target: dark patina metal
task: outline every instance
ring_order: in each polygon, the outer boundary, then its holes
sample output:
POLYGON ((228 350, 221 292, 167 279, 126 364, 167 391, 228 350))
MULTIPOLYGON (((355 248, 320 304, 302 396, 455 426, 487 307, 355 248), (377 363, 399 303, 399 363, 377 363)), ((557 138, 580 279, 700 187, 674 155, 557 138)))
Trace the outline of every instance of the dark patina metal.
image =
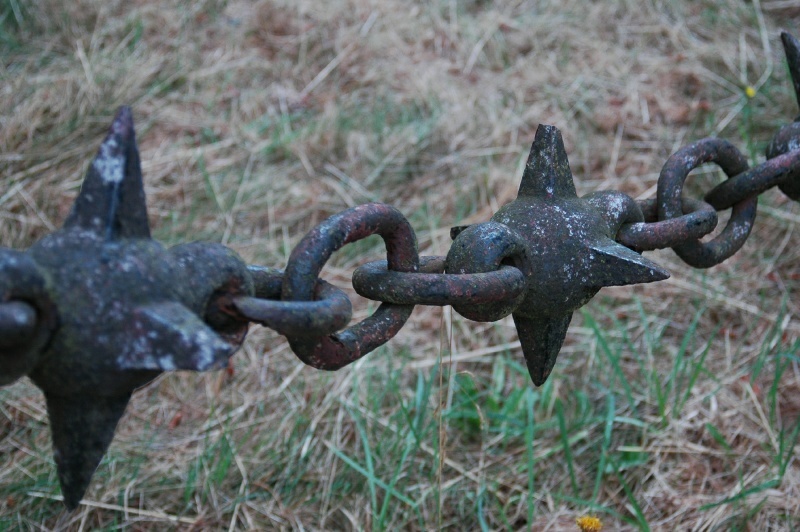
MULTIPOLYGON (((716 163, 730 178, 748 170, 747 160, 741 152, 728 142, 717 138, 707 138, 682 148, 670 157, 663 167, 659 178, 657 198, 659 213, 659 219, 664 220, 683 216, 682 198, 683 184, 689 173, 702 164, 711 162, 716 163)), ((706 268, 719 264, 737 252, 747 239, 754 223, 758 198, 756 194, 751 194, 734 205, 727 225, 719 235, 709 242, 690 241, 673 247, 674 251, 689 265, 699 268, 706 268)))
MULTIPOLYGON (((587 303, 602 287, 658 281, 670 275, 656 264, 613 240, 623 223, 643 222, 644 218, 638 205, 628 196, 615 192, 594 193, 578 198, 560 132, 553 126, 539 126, 524 172, 517 199, 500 209, 489 223, 507 227, 516 234, 524 247, 524 270, 530 278, 524 298, 511 309, 530 374, 534 384, 541 385, 549 376, 564 340, 573 311, 587 303)), ((474 257, 485 245, 485 233, 479 232, 484 223, 460 232, 454 241, 447 259, 447 271, 472 274, 475 267, 474 257)), ((475 319, 473 312, 468 317, 475 319)))
POLYGON ((75 509, 113 436, 133 390, 149 382, 161 372, 180 369, 200 371, 224 367, 243 339, 248 322, 232 316, 204 319, 220 293, 252 295, 253 284, 245 264, 231 250, 216 244, 186 244, 167 250, 150 238, 138 153, 130 110, 122 107, 88 172, 80 193, 63 228, 39 241, 25 253, 2 249, 0 263, 6 328, 2 347, 0 375, 4 384, 27 373, 45 395, 56 463, 66 506, 75 509), (13 306, 18 306, 20 329, 10 335, 8 322, 13 306))
MULTIPOLYGON (((395 271, 416 273, 419 269, 419 259, 414 231, 399 211, 387 204, 373 203, 352 208, 331 217, 308 233, 292 252, 285 273, 282 291, 282 299, 288 301, 300 301, 312 299, 314 286, 323 267, 332 254, 345 245, 375 234, 380 235, 385 243, 389 268, 395 271)), ((413 312, 413 305, 401 305, 383 302, 373 315, 361 322, 335 334, 315 337, 310 333, 286 336, 296 355, 307 364, 319 369, 335 370, 353 362, 385 343, 397 334, 413 312)))
POLYGON ((715 229, 718 222, 718 217, 714 208, 706 202, 684 197, 682 201, 683 216, 659 221, 658 212, 658 204, 656 199, 643 200, 638 202, 644 217, 644 222, 628 223, 622 225, 616 235, 616 240, 627 247, 640 252, 677 246, 688 241, 698 240, 715 229))
MULTIPOLYGON (((77 506, 114 433, 133 391, 166 370, 201 371, 223 367, 245 338, 249 321, 260 323, 286 336, 297 357, 316 368, 336 371, 390 340, 406 322, 415 305, 452 305, 457 312, 475 321, 495 321, 512 314, 533 383, 541 386, 551 373, 574 311, 586 303, 604 286, 652 282, 668 277, 667 272, 638 253, 671 247, 689 264, 705 268, 725 260, 739 249, 751 231, 759 193, 776 185, 792 199, 800 199, 800 121, 782 127, 767 149, 767 161, 749 170, 743 154, 721 139, 705 139, 677 151, 662 168, 656 199, 637 202, 621 192, 597 192, 578 198, 560 132, 553 126, 540 125, 530 151, 517 198, 497 212, 489 222, 452 228, 453 243, 446 257, 418 257, 415 235, 407 220, 393 206, 377 203, 362 205, 333 216, 309 232, 291 254, 285 271, 246 264, 232 251, 218 244, 192 243, 166 249, 150 238, 140 165, 130 110, 121 108, 91 167, 64 227, 23 252, 0 248, 0 386, 27 375, 45 394, 60 483, 68 508, 77 506), (360 295, 383 302, 375 314, 347 329, 353 309, 345 292, 318 278, 326 262, 340 247, 375 234, 384 238, 387 260, 364 264, 353 274, 353 286, 360 295), (730 177, 699 201, 683 197, 683 183, 692 170, 703 163, 716 163, 730 177), (718 210, 733 208, 728 226, 709 243, 700 240, 716 228, 718 210)), ((800 97, 800 43, 786 33, 782 36, 796 93, 800 97)))
POLYGON ((378 261, 365 264, 354 271, 352 282, 354 288, 358 294, 370 299, 402 304, 443 306, 464 304, 479 305, 512 300, 521 295, 526 286, 526 277, 518 268, 508 265, 499 265, 499 269, 495 269, 482 273, 455 275, 445 273, 445 257, 437 256, 420 257, 420 273, 405 273, 389 270, 386 261, 378 261))

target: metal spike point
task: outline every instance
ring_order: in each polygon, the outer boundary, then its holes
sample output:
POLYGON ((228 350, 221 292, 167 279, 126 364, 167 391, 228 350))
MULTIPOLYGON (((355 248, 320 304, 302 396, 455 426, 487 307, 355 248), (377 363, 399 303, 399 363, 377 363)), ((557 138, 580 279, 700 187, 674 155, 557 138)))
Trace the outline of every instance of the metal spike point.
POLYGON ((122 347, 123 351, 117 359, 118 368, 126 370, 152 370, 167 371, 182 370, 205 371, 225 367, 230 357, 238 347, 225 341, 199 318, 180 303, 172 302, 163 302, 147 305, 136 309, 130 324, 130 335, 131 341, 122 347))
POLYGON ((92 232, 109 240, 120 238, 150 238, 150 233, 139 155, 136 143, 132 114, 128 107, 121 107, 118 112, 103 143, 88 170, 79 195, 64 225, 65 228, 78 227, 92 232))
POLYGON ((563 344, 572 315, 571 311, 569 314, 559 316, 530 318, 514 313, 513 318, 531 379, 536 386, 540 386, 545 383, 555 365, 560 350, 563 344))
POLYGON ((60 484, 65 504, 69 510, 74 510, 79 505, 95 471, 113 438, 116 425, 123 414, 131 396, 129 392, 118 397, 72 396, 66 397, 45 393, 48 414, 50 421, 53 446, 60 484))
POLYGON ((800 107, 800 42, 793 36, 789 33, 785 31, 781 33, 781 37, 784 48, 786 58, 793 83, 796 99, 800 107))
POLYGON ((562 199, 577 197, 573 179, 563 141, 560 131, 555 126, 540 124, 536 133, 523 174, 518 195, 539 197, 544 199, 558 197, 562 199))
POLYGON ((670 273, 654 262, 631 250, 609 239, 605 239, 588 245, 589 250, 594 252, 594 264, 591 268, 591 278, 593 285, 598 287, 611 286, 619 286, 660 281, 670 277, 670 273))

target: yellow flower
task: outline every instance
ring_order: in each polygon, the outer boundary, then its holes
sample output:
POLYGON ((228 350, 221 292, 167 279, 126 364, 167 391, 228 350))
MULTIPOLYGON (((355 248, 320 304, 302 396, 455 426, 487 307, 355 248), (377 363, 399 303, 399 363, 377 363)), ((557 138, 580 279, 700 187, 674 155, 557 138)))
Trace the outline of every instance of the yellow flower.
POLYGON ((754 98, 756 94, 756 89, 751 86, 747 86, 745 89, 745 95, 746 95, 748 99, 750 99, 754 98))
POLYGON ((600 532, 603 527, 602 523, 599 518, 592 516, 584 516, 575 520, 581 532, 600 532))

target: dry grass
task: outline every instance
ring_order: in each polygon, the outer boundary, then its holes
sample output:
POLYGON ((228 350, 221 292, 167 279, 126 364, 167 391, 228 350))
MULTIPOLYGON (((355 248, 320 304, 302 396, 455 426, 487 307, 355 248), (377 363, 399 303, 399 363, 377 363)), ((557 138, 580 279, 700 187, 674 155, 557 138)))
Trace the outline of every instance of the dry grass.
MULTIPOLYGON (((719 133, 758 159, 774 130, 797 114, 778 40, 779 27, 797 30, 800 2, 763 0, 494 2, 302 1, 76 2, 0 3, 0 138, 2 245, 23 249, 62 221, 117 105, 134 106, 154 235, 168 244, 194 239, 225 242, 250 262, 282 267, 293 245, 320 220, 351 205, 379 199, 394 204, 412 220, 424 254, 445 254, 449 225, 481 221, 514 196, 536 124, 551 123, 562 129, 579 193, 615 188, 636 197, 653 197, 659 167, 674 149, 696 138, 719 133), (759 89, 751 101, 743 91, 749 84, 759 89)), ((534 391, 524 370, 511 321, 480 325, 436 308, 419 308, 398 338, 354 366, 331 375, 303 367, 279 336, 253 329, 232 374, 171 374, 136 394, 81 509, 70 515, 54 499, 58 493, 41 393, 26 379, 0 391, 0 529, 190 528, 195 529, 495 529, 576 530, 576 516, 599 513, 609 530, 790 530, 800 528, 800 465, 794 457, 800 411, 798 354, 799 209, 775 190, 763 195, 755 233, 739 255, 707 272, 687 268, 669 250, 648 255, 674 273, 665 283, 603 291, 574 321, 553 377, 534 391)), ((381 254, 371 241, 339 252, 324 275, 345 288, 353 266, 381 254)), ((691 178, 690 193, 699 195, 721 177, 707 172, 691 178)), ((357 319, 375 306, 357 299, 357 319)))

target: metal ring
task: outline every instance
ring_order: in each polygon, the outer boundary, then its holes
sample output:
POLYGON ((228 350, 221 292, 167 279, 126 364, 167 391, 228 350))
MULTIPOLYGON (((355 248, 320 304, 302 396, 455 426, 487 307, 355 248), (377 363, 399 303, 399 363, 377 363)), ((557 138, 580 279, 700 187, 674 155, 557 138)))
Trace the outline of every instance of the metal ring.
POLYGON ((314 301, 280 301, 280 295, 284 274, 280 270, 249 267, 254 279, 256 290, 255 297, 241 296, 232 298, 233 307, 247 320, 266 326, 285 336, 306 334, 316 336, 323 336, 342 329, 349 323, 352 315, 352 305, 346 294, 341 290, 327 282, 319 279, 314 291, 314 301))
MULTIPOLYGON (((748 170, 747 161, 743 154, 729 142, 715 138, 707 138, 685 147, 678 151, 669 158, 663 167, 659 178, 657 195, 658 203, 658 220, 666 220, 683 216, 682 191, 685 179, 693 169, 705 163, 715 162, 729 178, 748 170)), ((748 237, 754 223, 758 197, 754 195, 733 205, 731 216, 728 223, 722 232, 709 242, 704 243, 697 240, 684 243, 671 248, 688 264, 698 268, 707 268, 723 262, 741 248, 748 237)))
POLYGON ((446 259, 447 273, 460 275, 486 273, 499 271, 505 264, 511 264, 522 273, 525 285, 516 296, 505 298, 497 298, 485 303, 466 302, 452 305, 454 310, 470 320, 484 322, 496 321, 512 313, 522 302, 526 296, 528 283, 532 276, 532 266, 528 256, 528 249, 524 239, 517 231, 504 224, 494 221, 490 221, 470 226, 460 232, 452 244, 446 259))
MULTIPOLYGON (((284 276, 281 298, 285 301, 307 301, 312 300, 319 273, 333 252, 347 244, 374 234, 381 235, 386 245, 389 269, 404 272, 418 272, 419 260, 414 232, 405 217, 395 208, 385 204, 373 203, 354 207, 331 217, 308 233, 292 252, 284 276)), ((310 337, 308 333, 287 335, 290 345, 299 358, 307 364, 319 369, 336 370, 358 359, 386 342, 396 335, 405 323, 413 310, 414 306, 382 303, 373 315, 343 331, 326 336, 310 337)))
POLYGON ((623 224, 617 232, 616 240, 620 243, 639 252, 673 247, 690 240, 697 240, 713 231, 717 224, 718 218, 716 212, 712 206, 703 201, 687 198, 683 198, 682 203, 683 215, 676 218, 658 221, 657 201, 653 199, 644 200, 639 202, 646 222, 623 224))
POLYGON ((440 256, 420 257, 420 273, 404 273, 388 270, 386 261, 376 261, 361 266, 355 270, 352 280, 353 286, 359 295, 374 300, 399 304, 415 304, 440 306, 464 304, 483 304, 514 299, 522 293, 526 286, 526 278, 522 271, 511 265, 502 265, 499 270, 483 273, 457 274, 445 273, 445 258, 440 256))
POLYGON ((760 194, 773 187, 784 183, 797 174, 800 161, 800 149, 796 149, 772 158, 751 169, 723 182, 707 193, 704 200, 720 211, 729 208, 755 194, 760 194))
MULTIPOLYGON (((800 123, 797 117, 793 123, 783 126, 771 141, 766 151, 767 159, 772 159, 789 152, 798 150, 800 147, 800 123)), ((793 168, 785 177, 783 182, 778 185, 781 191, 794 201, 800 201, 800 168, 793 168)))

